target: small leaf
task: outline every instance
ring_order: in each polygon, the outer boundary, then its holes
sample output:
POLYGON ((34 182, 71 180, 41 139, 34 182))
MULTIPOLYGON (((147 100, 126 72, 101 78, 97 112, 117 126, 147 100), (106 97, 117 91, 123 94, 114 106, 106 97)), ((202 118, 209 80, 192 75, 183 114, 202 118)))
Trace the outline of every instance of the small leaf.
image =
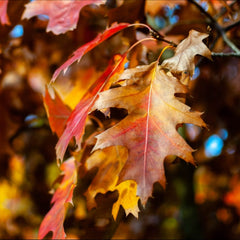
POLYGON ((42 239, 48 232, 53 231, 52 239, 64 239, 66 236, 63 225, 67 208, 67 203, 72 203, 73 191, 76 185, 77 177, 77 173, 75 165, 75 159, 72 157, 63 163, 60 168, 63 172, 64 176, 58 188, 54 194, 51 202, 53 205, 49 212, 45 216, 40 226, 38 238, 42 239))
POLYGON ((74 30, 77 25, 79 17, 79 13, 82 8, 87 5, 94 4, 99 4, 104 3, 104 0, 70 0, 72 1, 66 0, 50 0, 52 1, 44 0, 36 0, 32 1, 25 5, 26 8, 22 16, 22 19, 26 18, 28 19, 38 15, 47 15, 49 18, 49 22, 47 28, 47 32, 51 31, 55 34, 59 34, 64 33, 70 30, 74 30))
POLYGON ((126 216, 131 213, 133 215, 134 215, 137 219, 139 210, 138 206, 138 202, 139 198, 137 195, 137 185, 135 181, 129 180, 128 181, 124 181, 120 183, 120 184, 116 186, 115 190, 117 190, 119 194, 118 200, 114 203, 112 211, 113 218, 116 220, 120 205, 124 208, 126 215, 126 216))
POLYGON ((192 30, 189 32, 189 36, 185 39, 177 46, 176 51, 174 56, 170 58, 163 61, 162 66, 168 69, 173 73, 182 73, 186 72, 190 73, 190 76, 192 76, 194 72, 195 66, 194 61, 194 57, 198 54, 206 57, 212 60, 211 56, 211 52, 202 41, 204 39, 208 37, 208 34, 197 32, 199 31, 192 30))
POLYGON ((87 191, 85 194, 87 198, 87 205, 89 209, 90 209, 96 206, 95 200, 94 199, 97 193, 105 193, 108 191, 114 191, 118 181, 118 176, 127 159, 127 148, 120 146, 114 146, 112 147, 106 148, 102 150, 95 151, 87 160, 85 165, 87 170, 97 167, 98 171, 87 191))
POLYGON ((87 198, 87 205, 89 209, 97 206, 94 199, 97 193, 105 193, 108 191, 113 191, 117 190, 119 194, 118 200, 114 203, 112 211, 113 216, 115 221, 121 204, 122 205, 127 215, 131 213, 136 217, 138 217, 139 208, 138 207, 138 203, 139 197, 136 196, 137 188, 137 184, 133 181, 125 181, 118 185, 117 185, 119 173, 120 173, 126 161, 127 157, 127 148, 120 146, 113 146, 105 149, 96 151, 87 159, 86 164, 86 169, 89 170, 95 167, 98 167, 98 171, 87 191, 85 194, 87 198))

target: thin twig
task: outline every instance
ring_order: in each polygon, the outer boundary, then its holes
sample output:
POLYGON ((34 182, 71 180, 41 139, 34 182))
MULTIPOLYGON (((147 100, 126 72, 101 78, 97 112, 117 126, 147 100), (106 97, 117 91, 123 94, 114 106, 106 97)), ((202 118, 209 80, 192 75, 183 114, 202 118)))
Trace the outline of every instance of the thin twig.
POLYGON ((196 6, 200 11, 201 12, 207 17, 210 21, 211 22, 215 25, 216 21, 215 20, 209 13, 205 11, 203 7, 193 0, 188 0, 188 2, 189 2, 196 6))
POLYGON ((238 48, 227 36, 223 30, 222 34, 221 34, 223 39, 228 46, 237 53, 240 54, 240 50, 238 48))
POLYGON ((229 25, 224 28, 223 28, 225 32, 226 32, 239 25, 240 25, 240 20, 238 21, 237 21, 234 23, 229 25))
POLYGON ((210 54, 214 57, 235 57, 240 58, 240 54, 235 52, 227 53, 220 52, 220 53, 213 52, 210 54))
POLYGON ((154 29, 155 28, 149 27, 151 28, 149 34, 150 32, 150 35, 156 39, 156 40, 165 42, 169 44, 174 47, 177 47, 177 44, 172 41, 170 41, 164 38, 164 36, 162 36, 159 32, 154 29))
POLYGON ((133 23, 135 24, 131 24, 130 26, 141 27, 147 28, 149 32, 150 36, 151 36, 155 39, 159 41, 162 41, 167 43, 174 47, 177 47, 177 44, 172 41, 170 41, 164 38, 164 36, 159 33, 159 32, 149 25, 141 23, 133 23))
MULTIPOLYGON (((226 13, 227 13, 228 9, 225 7, 226 8, 221 8, 219 12, 214 16, 215 18, 216 19, 217 19, 222 16, 226 13)), ((234 1, 229 4, 229 8, 231 9, 238 1, 239 0, 236 0, 234 1)))
POLYGON ((238 48, 227 36, 224 30, 212 16, 207 12, 205 10, 203 7, 193 0, 187 0, 191 3, 197 7, 208 19, 213 24, 217 31, 222 37, 226 44, 234 51, 238 54, 240 54, 240 50, 238 48))

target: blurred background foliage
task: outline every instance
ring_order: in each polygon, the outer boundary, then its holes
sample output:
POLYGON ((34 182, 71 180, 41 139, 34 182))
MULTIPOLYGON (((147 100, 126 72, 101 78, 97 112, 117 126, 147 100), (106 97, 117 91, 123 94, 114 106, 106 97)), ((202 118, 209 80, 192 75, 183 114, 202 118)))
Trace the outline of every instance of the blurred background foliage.
MULTIPOLYGON (((38 228, 44 216, 50 208, 51 191, 54 187, 60 173, 55 160, 55 145, 58 137, 51 133, 43 103, 42 94, 56 68, 62 64, 75 49, 92 39, 108 25, 114 22, 145 22, 174 42, 178 42, 187 36, 189 30, 194 29, 204 32, 209 31, 210 36, 206 44, 215 52, 230 52, 229 48, 217 34, 215 27, 191 1, 135 0, 116 1, 108 0, 105 6, 87 6, 82 9, 76 30, 59 35, 46 33, 47 17, 42 15, 28 20, 20 20, 26 0, 9 0, 8 11, 11 25, 0 25, 0 150, 0 238, 24 239, 37 237, 38 228)), ((90 172, 84 179, 80 179, 74 194, 74 207, 70 207, 65 222, 65 227, 68 238, 102 239, 111 237, 117 239, 225 239, 240 239, 240 82, 240 57, 213 57, 213 62, 198 57, 195 61, 197 65, 193 79, 190 84, 190 93, 186 101, 192 108, 204 112, 203 118, 208 125, 208 129, 201 129, 192 125, 184 125, 180 132, 193 148, 198 150, 193 154, 199 166, 196 168, 176 158, 173 163, 165 163, 167 186, 165 192, 158 183, 154 185, 153 197, 149 199, 145 209, 140 206, 139 220, 130 215, 127 218, 121 208, 115 223, 111 214, 111 207, 117 197, 117 193, 97 194, 97 208, 87 211, 84 193, 94 174, 90 172)), ((112 55, 123 51, 126 47, 125 40, 135 42, 135 33, 124 31, 102 44, 85 56, 81 62, 72 66, 65 75, 61 75, 56 83, 57 91, 72 108, 78 103, 71 97, 75 92, 79 92, 86 82, 78 79, 91 79, 92 74, 99 74, 107 65, 112 55)), ((240 6, 238 1, 201 0, 196 2, 223 27, 232 26, 227 32, 229 38, 240 48, 240 30, 239 26, 240 6)), ((138 64, 142 61, 146 63, 154 60, 163 46, 159 43, 159 49, 149 45, 145 60, 133 53, 131 64, 138 64)))

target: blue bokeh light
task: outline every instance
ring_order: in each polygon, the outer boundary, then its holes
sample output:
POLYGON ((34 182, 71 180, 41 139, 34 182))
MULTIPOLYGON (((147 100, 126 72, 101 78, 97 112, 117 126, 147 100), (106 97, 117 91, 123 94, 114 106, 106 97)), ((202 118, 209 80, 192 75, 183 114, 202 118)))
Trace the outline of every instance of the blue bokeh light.
POLYGON ((129 66, 129 62, 126 62, 124 65, 124 69, 127 69, 129 66))
POLYGON ((33 114, 29 114, 31 115, 27 115, 24 120, 26 122, 33 121, 31 120, 36 120, 38 118, 37 115, 33 114))
POLYGON ((156 16, 155 18, 155 22, 158 28, 162 29, 163 28, 166 26, 166 22, 164 18, 160 16, 156 16))
POLYGON ((209 7, 207 2, 201 2, 200 4, 205 11, 209 11, 208 10, 209 7))
POLYGON ((170 24, 176 24, 178 22, 179 18, 179 16, 175 15, 174 15, 170 17, 169 20, 170 24))
POLYGON ((10 33, 10 36, 13 38, 18 38, 23 36, 24 32, 23 26, 21 25, 16 25, 12 30, 10 33))
POLYGON ((200 71, 199 67, 196 67, 194 73, 192 77, 192 80, 194 80, 200 75, 200 71))
POLYGON ((38 15, 38 18, 43 21, 49 20, 49 17, 50 16, 46 15, 40 14, 42 15, 38 15))
POLYGON ((220 136, 222 140, 226 140, 228 137, 228 131, 227 130, 223 128, 224 129, 220 129, 218 135, 220 136))
POLYGON ((171 17, 174 13, 175 9, 168 6, 167 6, 163 9, 165 10, 165 14, 167 17, 171 17))
POLYGON ((207 157, 215 157, 220 155, 222 151, 222 149, 224 145, 223 140, 217 135, 215 134, 211 136, 206 140, 204 144, 205 148, 205 153, 207 157))

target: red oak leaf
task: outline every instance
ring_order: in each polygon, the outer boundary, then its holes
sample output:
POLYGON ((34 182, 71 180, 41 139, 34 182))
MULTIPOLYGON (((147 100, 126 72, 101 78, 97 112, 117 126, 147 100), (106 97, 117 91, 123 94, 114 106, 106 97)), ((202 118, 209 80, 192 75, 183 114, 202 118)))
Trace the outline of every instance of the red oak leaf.
POLYGON ((66 71, 69 66, 76 61, 80 61, 80 60, 84 54, 85 54, 104 41, 116 33, 125 28, 129 26, 130 25, 126 23, 122 23, 120 24, 113 24, 110 28, 106 29, 103 33, 98 35, 96 38, 89 42, 85 44, 79 48, 74 52, 72 57, 67 60, 62 66, 57 69, 53 75, 52 81, 54 81, 63 69, 63 71, 66 71))
POLYGON ((63 163, 60 168, 64 172, 64 176, 61 183, 56 191, 53 196, 51 203, 53 203, 53 206, 44 218, 40 226, 38 237, 41 239, 49 232, 51 231, 53 232, 52 239, 64 239, 66 236, 63 225, 64 220, 66 212, 67 204, 72 202, 73 191, 76 185, 77 177, 77 173, 75 165, 75 159, 72 157, 63 163))
POLYGON ((47 15, 49 18, 49 22, 47 28, 47 32, 51 31, 55 34, 59 34, 67 32, 67 31, 75 29, 77 25, 79 17, 79 13, 82 8, 87 5, 94 4, 100 4, 104 2, 104 0, 50 0, 52 1, 46 0, 36 0, 26 4, 26 8, 22 16, 22 19, 26 18, 28 19, 34 16, 41 15, 47 15))
POLYGON ((46 111, 47 111, 49 123, 52 131, 57 133, 56 134, 59 136, 63 133, 67 120, 71 113, 71 112, 70 108, 63 103, 61 99, 55 91, 55 99, 52 99, 47 88, 46 87, 45 95, 43 98, 44 103, 46 111))
POLYGON ((7 10, 8 0, 2 0, 4 1, 0 1, 0 21, 2 25, 6 24, 10 25, 10 22, 7 14, 7 10))
POLYGON ((110 89, 100 94, 99 98, 96 102, 94 108, 101 109, 111 107, 126 108, 130 114, 116 125, 97 136, 97 142, 93 150, 100 149, 115 145, 126 146, 129 152, 128 158, 119 176, 119 183, 125 180, 134 180, 137 184, 137 194, 144 205, 149 197, 152 193, 152 187, 154 182, 159 182, 165 187, 164 159, 170 155, 175 155, 180 157, 187 162, 194 163, 192 154, 193 150, 184 140, 179 134, 176 129, 177 125, 183 123, 191 123, 200 126, 206 126, 201 118, 199 112, 191 112, 190 107, 179 101, 175 95, 177 93, 187 93, 187 88, 178 79, 166 73, 159 65, 157 61, 150 65, 128 70, 128 74, 131 78, 126 81, 133 84, 122 87, 110 89))

